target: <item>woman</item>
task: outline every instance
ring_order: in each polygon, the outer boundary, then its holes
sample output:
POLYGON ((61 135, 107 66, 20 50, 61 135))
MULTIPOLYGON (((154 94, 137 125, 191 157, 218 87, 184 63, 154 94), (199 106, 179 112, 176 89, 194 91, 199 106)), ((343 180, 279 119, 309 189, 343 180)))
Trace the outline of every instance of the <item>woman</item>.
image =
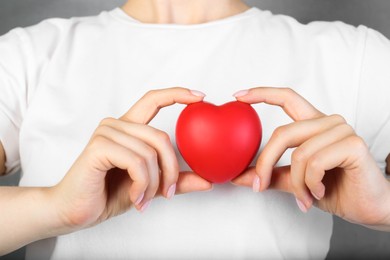
POLYGON ((123 7, 92 17, 47 20, 35 26, 11 31, 0 39, 1 66, 0 129, 2 173, 11 173, 22 167, 23 175, 19 187, 0 187, 1 222, 0 252, 4 254, 27 244, 27 259, 172 258, 186 259, 253 258, 325 258, 328 249, 332 226, 331 212, 353 222, 377 229, 390 230, 389 184, 383 175, 385 160, 390 150, 390 110, 383 109, 387 102, 389 80, 387 76, 390 47, 389 41, 377 32, 362 26, 356 28, 340 23, 318 22, 303 26, 291 18, 249 7, 239 0, 193 0, 183 1, 129 0, 123 7), (184 105, 205 100, 218 104, 230 101, 233 93, 236 99, 254 105, 263 122, 264 133, 262 153, 250 168, 230 183, 215 186, 191 172, 175 149, 174 130, 177 118, 184 105))

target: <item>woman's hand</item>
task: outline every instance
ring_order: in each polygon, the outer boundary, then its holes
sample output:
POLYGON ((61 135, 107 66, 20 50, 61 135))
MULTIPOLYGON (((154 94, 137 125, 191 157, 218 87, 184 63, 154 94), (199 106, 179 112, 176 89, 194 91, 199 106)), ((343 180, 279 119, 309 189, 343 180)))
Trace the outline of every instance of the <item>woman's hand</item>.
POLYGON ((191 172, 180 174, 176 156, 168 135, 164 132, 147 125, 152 118, 158 113, 159 109, 176 103, 186 104, 201 101, 205 95, 182 88, 165 89, 150 91, 143 97, 124 115, 120 119, 109 118, 103 119, 84 150, 61 182, 52 191, 60 217, 61 225, 75 230, 88 226, 92 226, 109 218, 125 212, 132 206, 141 211, 145 210, 153 198, 159 194, 169 199, 176 193, 182 193, 207 190, 212 187, 210 183, 191 172))
POLYGON ((363 139, 356 135, 352 127, 346 123, 345 119, 339 115, 333 115, 327 116, 319 111, 303 98, 290 89, 272 88, 261 87, 239 92, 235 95, 237 100, 251 104, 263 102, 268 104, 280 106, 295 122, 277 128, 259 156, 255 168, 251 168, 235 179, 233 183, 246 186, 252 186, 254 191, 263 191, 269 188, 273 188, 292 193, 296 196, 298 207, 305 212, 314 204, 323 210, 339 216, 351 222, 369 226, 376 229, 390 230, 390 185, 372 157, 363 139), (273 168, 287 148, 296 148, 292 153, 291 166, 273 168))

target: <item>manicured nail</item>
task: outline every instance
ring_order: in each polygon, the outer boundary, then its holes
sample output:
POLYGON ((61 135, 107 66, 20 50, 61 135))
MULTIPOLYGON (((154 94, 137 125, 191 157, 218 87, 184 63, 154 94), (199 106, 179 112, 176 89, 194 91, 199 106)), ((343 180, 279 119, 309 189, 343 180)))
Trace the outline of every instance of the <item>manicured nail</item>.
POLYGON ((170 199, 174 196, 176 189, 176 184, 173 184, 173 186, 172 184, 168 190, 167 194, 167 198, 170 199))
POLYGON ((306 213, 307 212, 307 208, 306 207, 303 203, 304 202, 302 202, 298 199, 296 197, 296 201, 299 208, 302 212, 306 213))
POLYGON ((317 200, 320 200, 320 196, 316 195, 315 193, 311 191, 312 196, 317 200))
POLYGON ((192 95, 200 97, 204 97, 207 95, 202 92, 195 90, 191 90, 192 95))
POLYGON ((142 193, 136 201, 135 204, 137 206, 140 204, 144 196, 144 193, 142 193))
POLYGON ((241 97, 247 95, 249 92, 249 90, 241 90, 237 92, 232 95, 237 98, 237 97, 241 97))
POLYGON ((253 186, 252 184, 253 192, 259 192, 260 190, 260 182, 261 184, 259 176, 256 176, 253 181, 253 186))
POLYGON ((141 207, 140 212, 144 212, 150 205, 151 204, 151 200, 150 200, 147 202, 141 207))

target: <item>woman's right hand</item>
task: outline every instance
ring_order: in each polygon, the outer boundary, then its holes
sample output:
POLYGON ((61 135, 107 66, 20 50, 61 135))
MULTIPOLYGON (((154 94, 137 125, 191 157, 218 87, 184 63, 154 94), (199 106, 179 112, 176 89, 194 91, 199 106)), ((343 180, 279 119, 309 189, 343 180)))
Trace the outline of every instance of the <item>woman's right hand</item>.
POLYGON ((168 89, 154 90, 147 93, 125 114, 119 119, 109 118, 103 119, 92 136, 88 144, 60 183, 51 189, 51 195, 58 210, 60 223, 64 228, 64 233, 95 225, 109 218, 120 214, 133 207, 141 211, 145 210, 153 198, 158 195, 162 195, 169 199, 176 193, 184 193, 212 189, 212 184, 191 172, 180 174, 176 156, 168 135, 163 132, 148 125, 161 108, 177 103, 187 104, 203 100, 204 94, 182 88, 170 88, 168 89))

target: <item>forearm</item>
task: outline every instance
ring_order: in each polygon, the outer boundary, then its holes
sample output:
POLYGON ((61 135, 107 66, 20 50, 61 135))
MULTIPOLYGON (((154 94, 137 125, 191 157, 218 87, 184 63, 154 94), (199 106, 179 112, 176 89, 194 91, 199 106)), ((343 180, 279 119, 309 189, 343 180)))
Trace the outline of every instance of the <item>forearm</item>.
POLYGON ((60 222, 51 199, 51 192, 50 188, 33 188, 11 187, 0 187, 0 236, 0 255, 4 255, 32 242, 46 238, 56 236, 62 233, 66 233, 65 229, 61 228, 60 222))

